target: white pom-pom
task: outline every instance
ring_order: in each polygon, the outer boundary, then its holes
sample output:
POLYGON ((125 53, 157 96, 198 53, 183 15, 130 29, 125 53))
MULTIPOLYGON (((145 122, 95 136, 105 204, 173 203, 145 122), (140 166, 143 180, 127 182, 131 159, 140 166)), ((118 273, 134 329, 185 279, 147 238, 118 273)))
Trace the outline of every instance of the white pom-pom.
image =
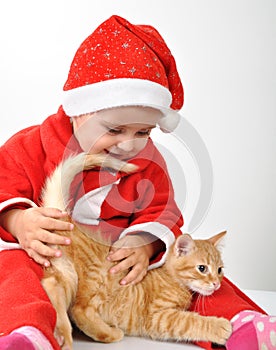
POLYGON ((171 110, 162 118, 161 118, 158 124, 159 124, 161 130, 166 133, 169 133, 176 129, 177 125, 178 126, 180 119, 180 115, 177 111, 171 110))

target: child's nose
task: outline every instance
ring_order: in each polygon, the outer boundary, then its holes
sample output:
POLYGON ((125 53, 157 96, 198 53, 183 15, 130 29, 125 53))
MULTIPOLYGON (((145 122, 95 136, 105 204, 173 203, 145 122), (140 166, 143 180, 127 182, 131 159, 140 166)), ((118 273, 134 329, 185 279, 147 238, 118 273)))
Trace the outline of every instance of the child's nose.
POLYGON ((117 147, 123 151, 128 152, 132 151, 134 147, 134 140, 132 139, 128 139, 130 140, 124 140, 118 143, 117 146, 117 147))

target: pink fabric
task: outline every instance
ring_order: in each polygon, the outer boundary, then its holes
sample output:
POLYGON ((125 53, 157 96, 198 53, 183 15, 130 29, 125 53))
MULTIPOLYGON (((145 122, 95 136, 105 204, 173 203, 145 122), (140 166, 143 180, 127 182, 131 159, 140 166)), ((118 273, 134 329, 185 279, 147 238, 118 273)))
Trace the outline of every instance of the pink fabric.
POLYGON ((226 345, 227 350, 233 350, 237 349, 242 350, 259 350, 257 349, 266 350, 271 350, 276 349, 276 316, 269 316, 253 311, 243 311, 238 314, 232 319, 233 328, 233 332, 226 345))
POLYGON ((231 336, 227 342, 226 347, 227 350, 259 350, 256 329, 253 323, 251 322, 247 322, 249 323, 244 324, 235 331, 233 332, 231 336))
POLYGON ((21 334, 17 333, 14 333, 6 336, 0 337, 0 349, 3 350, 36 350, 36 349, 30 340, 25 336, 21 334))
POLYGON ((48 340, 40 330, 34 327, 26 326, 24 326, 12 332, 11 335, 15 334, 19 334, 24 336, 28 338, 31 342, 35 348, 37 350, 53 350, 53 348, 48 340))

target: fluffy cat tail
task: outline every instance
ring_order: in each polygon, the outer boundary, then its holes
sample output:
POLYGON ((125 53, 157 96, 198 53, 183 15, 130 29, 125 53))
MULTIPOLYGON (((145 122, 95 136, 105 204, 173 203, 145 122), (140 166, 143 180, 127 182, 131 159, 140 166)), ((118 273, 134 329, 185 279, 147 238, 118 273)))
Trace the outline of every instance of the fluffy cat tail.
POLYGON ((42 206, 56 208, 66 212, 69 202, 70 186, 75 176, 82 171, 91 169, 97 167, 110 168, 119 171, 130 173, 136 170, 137 166, 133 164, 125 162, 107 155, 108 154, 91 154, 81 153, 77 155, 70 156, 59 164, 50 177, 47 178, 42 194, 42 206))

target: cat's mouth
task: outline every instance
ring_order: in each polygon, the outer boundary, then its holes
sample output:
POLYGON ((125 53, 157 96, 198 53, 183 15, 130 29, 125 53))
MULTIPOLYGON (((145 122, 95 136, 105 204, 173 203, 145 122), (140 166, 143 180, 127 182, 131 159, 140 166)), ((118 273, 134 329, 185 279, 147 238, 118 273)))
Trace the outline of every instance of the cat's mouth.
POLYGON ((192 290, 192 291, 204 296, 209 296, 215 292, 218 288, 212 287, 205 288, 194 286, 190 285, 192 286, 189 286, 190 290, 192 290))

